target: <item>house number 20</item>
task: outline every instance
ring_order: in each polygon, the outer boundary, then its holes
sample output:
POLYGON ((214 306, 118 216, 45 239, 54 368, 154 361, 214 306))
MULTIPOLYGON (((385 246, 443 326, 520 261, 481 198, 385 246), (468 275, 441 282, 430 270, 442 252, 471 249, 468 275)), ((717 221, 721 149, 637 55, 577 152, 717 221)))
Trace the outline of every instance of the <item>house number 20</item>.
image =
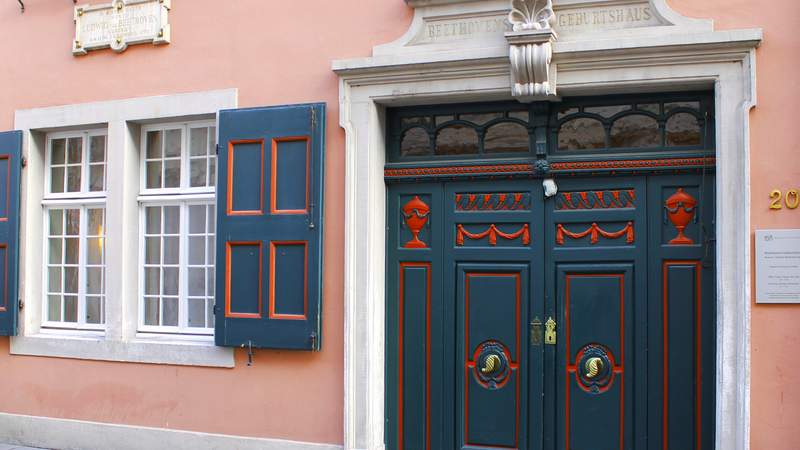
POLYGON ((784 197, 782 190, 775 189, 770 192, 770 197, 771 201, 770 205, 770 209, 775 210, 783 209, 782 200, 788 209, 796 209, 800 204, 800 196, 797 189, 791 189, 786 192, 784 197))

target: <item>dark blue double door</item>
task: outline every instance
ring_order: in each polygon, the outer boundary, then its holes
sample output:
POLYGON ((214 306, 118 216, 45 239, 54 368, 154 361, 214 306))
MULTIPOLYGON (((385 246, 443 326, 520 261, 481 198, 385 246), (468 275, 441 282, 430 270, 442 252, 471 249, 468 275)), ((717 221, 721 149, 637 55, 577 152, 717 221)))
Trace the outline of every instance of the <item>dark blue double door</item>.
POLYGON ((388 217, 386 389, 387 443, 390 449, 564 449, 587 450, 712 448, 714 407, 714 350, 713 177, 688 175, 558 179, 559 194, 545 200, 540 180, 398 184, 388 187, 388 217))

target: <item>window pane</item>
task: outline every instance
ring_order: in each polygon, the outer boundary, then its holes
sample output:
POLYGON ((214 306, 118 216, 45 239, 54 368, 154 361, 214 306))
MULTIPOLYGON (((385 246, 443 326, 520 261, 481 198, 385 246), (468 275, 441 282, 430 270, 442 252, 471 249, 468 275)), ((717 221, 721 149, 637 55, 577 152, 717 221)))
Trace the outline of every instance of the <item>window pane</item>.
POLYGON ((80 231, 80 209, 65 209, 66 215, 66 235, 79 235, 80 231))
POLYGON ((172 297, 162 297, 163 307, 163 326, 178 326, 178 298, 172 297))
POLYGON ((67 166, 67 192, 81 192, 81 166, 67 166))
POLYGON ((156 296, 156 298, 147 297, 149 298, 145 298, 144 309, 144 325, 151 325, 155 326, 159 325, 159 300, 156 296))
POLYGON ((151 131, 147 133, 147 138, 146 149, 147 147, 146 156, 149 159, 160 159, 162 156, 161 131, 151 131))
POLYGON ((100 324, 104 322, 102 307, 102 297, 87 297, 86 302, 86 323, 93 324, 100 324))
POLYGON ((164 157, 179 157, 181 153, 181 130, 179 129, 165 131, 165 136, 164 157))
POLYGON ((214 267, 207 269, 207 275, 206 273, 207 278, 206 282, 207 292, 207 296, 212 297, 215 295, 215 278, 214 267))
POLYGON ((102 283, 102 273, 103 269, 98 267, 86 268, 86 294, 103 294, 102 283))
POLYGON ((201 296, 205 295, 205 269, 201 268, 189 268, 188 279, 188 296, 201 296))
POLYGON ((215 231, 216 219, 215 211, 215 207, 212 203, 212 205, 208 205, 208 223, 207 228, 212 235, 215 231))
POLYGON ((59 264, 63 261, 62 250, 62 242, 63 242, 61 238, 49 238, 48 251, 49 256, 48 261, 51 264, 59 264))
POLYGON ((206 304, 206 313, 208 320, 208 324, 206 325, 210 328, 214 328, 214 321, 215 319, 213 309, 214 304, 214 300, 212 299, 207 299, 206 304))
POLYGON ((65 139, 53 139, 51 142, 51 165, 60 164, 65 164, 65 157, 66 153, 65 148, 66 144, 65 139))
POLYGON ((94 164, 96 165, 91 165, 89 170, 90 174, 89 185, 90 183, 89 190, 94 192, 101 191, 105 190, 105 164, 94 164))
POLYGON ((58 293, 62 292, 62 271, 61 267, 50 267, 48 270, 48 293, 58 293))
POLYGON ((48 297, 47 320, 52 321, 61 321, 61 295, 50 295, 48 297))
POLYGON ((105 162, 105 152, 106 136, 91 136, 90 141, 90 162, 105 162))
POLYGON ((64 262, 67 264, 72 264, 77 265, 79 262, 79 238, 64 238, 65 243, 64 262))
POLYGON ((460 124, 456 125, 452 125, 442 129, 438 134, 436 140, 436 148, 435 153, 438 155, 453 155, 474 154, 478 154, 479 140, 477 130, 460 124))
POLYGON ((484 143, 484 148, 486 153, 528 152, 529 148, 529 136, 527 128, 517 123, 506 122, 508 123, 499 123, 490 127, 485 134, 484 143))
POLYGON ((51 187, 50 191, 53 193, 60 193, 64 192, 65 167, 52 167, 51 170, 51 187))
POLYGON ((201 236, 193 236, 189 238, 189 265, 201 265, 205 264, 205 237, 201 236))
POLYGON ((631 109, 631 105, 615 105, 611 106, 604 106, 588 107, 584 108, 584 112, 589 113, 596 114, 604 117, 609 118, 618 113, 631 109))
POLYGON ((480 125, 495 119, 502 118, 504 114, 500 113, 479 113, 477 114, 460 114, 459 119, 471 122, 480 125))
POLYGON ((209 167, 208 171, 210 180, 209 181, 209 186, 215 186, 216 184, 216 157, 212 155, 209 159, 209 167))
POLYGON ((179 272, 177 267, 164 267, 163 270, 163 293, 167 295, 178 295, 178 274, 179 272))
POLYGON ((102 265, 104 261, 103 260, 103 238, 87 238, 86 242, 87 250, 87 264, 92 265, 102 265))
POLYGON ((207 185, 207 158, 198 158, 190 160, 190 187, 202 187, 207 185))
POLYGON ((77 137, 75 138, 69 138, 68 141, 68 149, 67 147, 68 155, 67 162, 70 164, 78 164, 82 162, 82 138, 77 137))
POLYGON ((146 211, 146 234, 159 234, 161 231, 161 207, 147 207, 145 211, 146 211))
POLYGON ((164 187, 167 188, 176 187, 180 187, 180 165, 181 163, 179 159, 172 160, 164 160, 164 187))
POLYGON ((205 232, 206 218, 206 205, 189 205, 189 234, 201 234, 205 232))
POLYGON ((150 189, 158 189, 162 187, 162 163, 157 161, 155 162, 147 162, 146 167, 146 187, 150 189))
POLYGON ((702 145, 700 124, 694 115, 685 112, 675 114, 668 119, 666 123, 666 140, 668 146, 702 145))
POLYGON ((180 207, 176 206, 166 206, 163 208, 164 218, 164 234, 178 234, 180 227, 180 207))
POLYGON ((69 293, 78 294, 78 267, 64 267, 64 292, 69 293))
POLYGON ((401 142, 400 151, 401 156, 416 156, 429 154, 431 151, 430 139, 428 133, 425 129, 418 127, 407 130, 404 135, 401 142))
POLYGON ((160 269, 157 267, 148 267, 144 269, 145 271, 145 294, 150 295, 160 295, 160 269))
POLYGON ((49 225, 49 235, 54 236, 63 235, 63 210, 58 209, 54 209, 49 211, 49 217, 50 218, 49 225))
POLYGON ((205 299, 188 299, 188 327, 205 327, 205 317, 206 305, 205 299))
POLYGON ((77 322, 78 296, 64 296, 64 322, 77 322))
POLYGON ((104 236, 104 216, 105 208, 93 208, 87 210, 88 215, 87 224, 87 235, 94 236, 104 236))
POLYGON ((190 131, 190 155, 194 156, 205 155, 207 154, 208 142, 208 128, 192 128, 190 131))
POLYGON ((610 131, 610 147, 617 148, 654 147, 660 145, 660 136, 659 126, 657 120, 648 116, 637 114, 622 117, 614 121, 610 131))
POLYGON ((213 236, 209 236, 208 240, 207 251, 208 256, 207 257, 208 264, 214 265, 215 261, 215 237, 213 236))
POLYGON ((179 237, 163 237, 163 263, 166 264, 177 265, 179 262, 179 237))
POLYGON ((561 125, 558 134, 558 150, 575 150, 601 148, 605 147, 605 130, 602 123, 598 120, 586 118, 579 118, 570 120, 561 125))
POLYGON ((145 264, 160 264, 160 258, 161 254, 160 245, 161 237, 145 237, 145 264))

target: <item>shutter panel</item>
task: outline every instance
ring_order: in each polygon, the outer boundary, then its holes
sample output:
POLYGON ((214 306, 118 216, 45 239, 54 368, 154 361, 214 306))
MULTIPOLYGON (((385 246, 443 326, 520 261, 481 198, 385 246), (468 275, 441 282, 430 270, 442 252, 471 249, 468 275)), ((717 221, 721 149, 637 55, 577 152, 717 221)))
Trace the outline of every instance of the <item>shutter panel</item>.
POLYGON ((19 209, 22 133, 18 131, 0 132, 0 335, 5 336, 16 335, 19 305, 18 296, 18 285, 19 209))
POLYGON ((283 349, 320 350, 322 285, 321 280, 322 248, 323 163, 325 112, 325 104, 310 104, 219 111, 219 135, 217 205, 217 249, 215 339, 217 345, 283 349))

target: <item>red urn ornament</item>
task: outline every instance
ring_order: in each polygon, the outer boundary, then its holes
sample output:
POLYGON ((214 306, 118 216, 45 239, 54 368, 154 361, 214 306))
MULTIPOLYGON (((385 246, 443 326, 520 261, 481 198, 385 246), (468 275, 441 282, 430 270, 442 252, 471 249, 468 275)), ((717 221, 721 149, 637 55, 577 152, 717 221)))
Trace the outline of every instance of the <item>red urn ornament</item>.
POLYGON ((415 197, 404 205, 402 209, 405 222, 412 234, 412 239, 404 244, 404 248, 427 248, 427 244, 419 239, 419 234, 429 219, 430 207, 416 195, 415 197))
POLYGON ((684 230, 694 217, 697 200, 681 188, 678 188, 676 192, 666 200, 665 207, 669 220, 678 231, 678 235, 668 242, 669 244, 676 245, 685 245, 694 244, 693 240, 684 234, 684 230))

